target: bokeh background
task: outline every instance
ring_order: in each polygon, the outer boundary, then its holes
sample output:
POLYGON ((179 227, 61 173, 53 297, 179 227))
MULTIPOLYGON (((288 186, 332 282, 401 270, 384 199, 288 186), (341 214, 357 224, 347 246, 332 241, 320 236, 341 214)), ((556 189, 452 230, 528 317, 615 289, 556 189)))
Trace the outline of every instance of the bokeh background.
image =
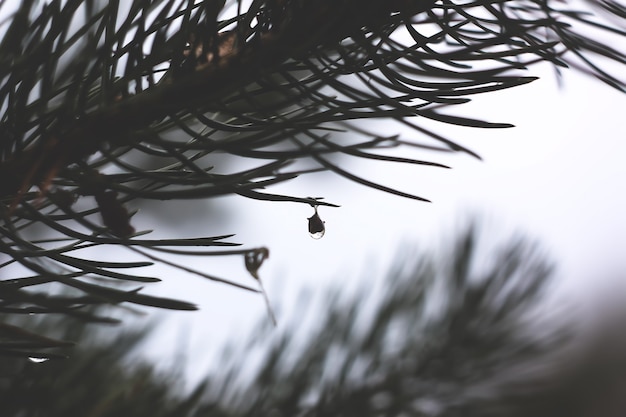
MULTIPOLYGON (((434 129, 481 155, 482 161, 463 154, 427 154, 432 160, 452 166, 450 170, 346 159, 342 161, 342 167, 379 182, 430 199, 432 203, 417 202, 363 187, 328 173, 309 175, 275 187, 270 191, 302 196, 323 196, 326 201, 339 204, 341 208, 318 208, 327 229, 324 238, 314 241, 307 233, 307 219, 314 211, 308 206, 290 203, 268 203, 237 197, 218 198, 207 203, 173 204, 143 209, 135 219, 136 228, 155 228, 153 222, 158 221, 160 232, 193 236, 235 233, 233 240, 249 246, 267 246, 271 255, 259 271, 278 316, 279 326, 294 315, 306 316, 324 303, 298 305, 298 294, 304 289, 311 289, 310 298, 332 285, 347 291, 371 284, 394 264, 398 253, 409 248, 439 253, 468 222, 477 221, 486 240, 501 241, 519 232, 538 242, 558 267, 553 303, 578 306, 582 317, 602 305, 604 297, 623 295, 626 239, 626 197, 622 191, 626 173, 626 134, 623 124, 624 96, 610 87, 571 71, 558 78, 551 66, 535 66, 530 72, 542 78, 528 85, 476 98, 459 109, 465 114, 491 121, 514 123, 515 128, 490 130, 455 127, 432 123, 434 129)), ((191 360, 187 364, 189 375, 195 380, 214 364, 215 352, 221 350, 225 341, 249 334, 264 317, 269 320, 262 296, 175 272, 161 283, 145 289, 151 293, 181 298, 198 304, 201 311, 168 313, 149 311, 138 323, 157 318, 161 323, 151 339, 154 344, 143 352, 152 360, 165 367, 175 364, 183 350, 191 360)), ((189 265, 202 270, 220 271, 220 276, 251 281, 240 257, 225 258, 189 259, 189 265)), ((398 133, 415 139, 417 133, 397 130, 381 121, 378 129, 388 135, 398 133)))

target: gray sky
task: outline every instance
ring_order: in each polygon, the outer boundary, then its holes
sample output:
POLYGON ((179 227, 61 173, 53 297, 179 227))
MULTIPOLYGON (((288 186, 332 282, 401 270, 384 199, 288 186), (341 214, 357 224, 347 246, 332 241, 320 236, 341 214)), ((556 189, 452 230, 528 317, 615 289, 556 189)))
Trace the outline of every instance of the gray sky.
MULTIPOLYGON (((238 233, 234 240, 250 246, 267 246, 272 254, 259 271, 273 301, 294 299, 301 288, 314 288, 321 292, 328 284, 350 288, 384 272, 401 244, 410 244, 419 249, 434 250, 451 241, 456 231, 475 215, 484 221, 488 235, 503 241, 514 231, 521 231, 538 240, 559 265, 560 296, 586 298, 625 268, 626 226, 626 198, 622 192, 626 171, 626 145, 624 141, 623 112, 625 97, 607 86, 570 71, 566 73, 564 88, 559 90, 550 67, 542 66, 530 71, 543 77, 530 85, 477 98, 460 110, 479 118, 516 124, 515 129, 487 130, 451 127, 440 130, 481 155, 483 162, 461 154, 448 155, 428 154, 422 156, 453 166, 452 170, 397 165, 378 162, 347 165, 352 172, 367 173, 369 178, 430 199, 433 203, 423 203, 381 193, 327 174, 302 178, 270 190, 302 196, 322 196, 342 208, 319 208, 320 216, 326 221, 327 233, 321 240, 313 240, 308 236, 306 220, 314 211, 306 205, 261 202, 235 197, 221 200, 231 212, 232 219, 220 229, 194 230, 200 234, 238 233)), ((211 350, 220 348, 222 341, 245 335, 266 313, 262 297, 193 277, 171 277, 147 291, 181 298, 200 304, 201 312, 172 314, 157 338, 163 341, 187 337, 193 375, 212 364, 211 350)), ((216 259, 190 259, 189 265, 245 280, 248 276, 239 257, 224 261, 216 259)), ((164 365, 178 346, 160 342, 148 355, 164 365)), ((278 310, 278 322, 287 320, 287 313, 278 310)), ((307 314, 296 307, 290 314, 307 314)))

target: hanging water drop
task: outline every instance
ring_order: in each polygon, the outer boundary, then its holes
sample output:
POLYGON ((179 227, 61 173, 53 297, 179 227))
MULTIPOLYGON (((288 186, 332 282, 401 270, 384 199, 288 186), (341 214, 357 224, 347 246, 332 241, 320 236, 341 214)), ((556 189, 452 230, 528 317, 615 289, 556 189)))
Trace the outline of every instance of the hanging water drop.
POLYGON ((45 357, 28 357, 28 359, 30 362, 37 363, 41 363, 45 362, 49 360, 49 358, 45 357))
POLYGON ((324 221, 321 220, 317 211, 317 206, 313 206, 315 211, 313 215, 308 220, 308 229, 310 234, 313 239, 319 239, 323 237, 325 232, 325 228, 324 221))

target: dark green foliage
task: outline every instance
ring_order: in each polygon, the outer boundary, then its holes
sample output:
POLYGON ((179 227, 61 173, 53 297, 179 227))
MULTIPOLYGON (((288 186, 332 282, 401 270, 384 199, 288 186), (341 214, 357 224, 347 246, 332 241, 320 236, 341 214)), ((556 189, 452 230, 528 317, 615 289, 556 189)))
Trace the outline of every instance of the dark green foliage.
MULTIPOLYGON (((553 280, 552 268, 534 246, 521 240, 490 248, 491 262, 482 265, 484 242, 475 230, 469 230, 452 249, 438 256, 410 253, 399 255, 397 266, 381 282, 366 286, 348 299, 335 289, 320 297, 325 301, 304 315, 300 309, 281 331, 262 325, 247 341, 234 340, 207 376, 193 391, 183 395, 181 376, 157 374, 148 366, 135 363, 127 358, 145 334, 128 333, 116 340, 102 340, 73 349, 69 360, 33 364, 12 362, 15 373, 3 372, 0 402, 3 417, 32 416, 252 416, 367 416, 390 415, 432 416, 569 417, 581 416, 610 417, 611 407, 618 406, 625 362, 623 338, 609 336, 588 345, 580 336, 576 318, 550 317, 537 313, 553 280), (611 349, 604 347, 603 342, 612 342, 611 349)), ((79 333, 92 333, 94 328, 45 317, 41 329, 69 339, 95 340, 79 333)))
MULTIPOLYGON (((128 303, 187 310, 196 308, 189 303, 144 295, 134 283, 150 283, 160 278, 143 273, 155 262, 177 267, 182 271, 255 291, 245 284, 185 267, 183 256, 246 256, 262 248, 232 249, 231 235, 195 238, 143 239, 151 230, 135 230, 132 217, 139 201, 198 199, 229 195, 279 202, 334 205, 317 199, 273 194, 265 189, 300 175, 325 170, 379 190, 422 201, 428 200, 366 179, 340 165, 334 155, 447 168, 437 161, 408 158, 401 146, 432 151, 474 153, 420 124, 425 119, 469 127, 500 128, 510 124, 454 116, 447 108, 468 102, 471 96, 523 85, 536 78, 522 71, 535 62, 550 62, 559 67, 574 66, 623 91, 625 81, 602 68, 625 63, 624 52, 613 46, 624 40, 625 7, 613 1, 566 3, 554 0, 483 0, 469 3, 444 0, 361 0, 147 1, 54 0, 17 2, 17 11, 1 25, 0 67, 0 312, 15 314, 59 312, 96 321, 112 319, 85 313, 85 306, 128 303), (384 119, 413 128, 420 137, 414 141, 364 128, 361 120, 384 119), (391 147, 399 149, 393 157, 378 151, 391 147), (103 259, 103 253, 115 253, 115 259, 103 259)), ((42 340, 21 341, 23 349, 38 349, 42 340)), ((1 345, 3 353, 15 353, 15 346, 1 345)))

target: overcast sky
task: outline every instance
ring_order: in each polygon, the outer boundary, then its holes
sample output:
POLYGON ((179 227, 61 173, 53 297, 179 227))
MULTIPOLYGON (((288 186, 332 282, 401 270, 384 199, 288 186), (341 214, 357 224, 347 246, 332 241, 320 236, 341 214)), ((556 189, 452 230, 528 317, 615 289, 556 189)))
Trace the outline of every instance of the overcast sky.
MULTIPOLYGON (((295 298, 301 287, 313 288, 321 294, 327 285, 350 287, 380 276, 392 260, 400 245, 409 244, 421 250, 434 250, 451 241, 457 230, 477 215, 484 221, 489 239, 503 241, 514 231, 520 231, 539 241, 559 266, 558 275, 563 282, 562 293, 583 298, 605 281, 625 270, 626 226, 626 198, 622 190, 626 175, 626 150, 623 112, 626 97, 599 82, 572 72, 566 74, 564 87, 559 89, 550 66, 536 67, 531 73, 543 77, 530 85, 477 98, 462 110, 468 114, 493 121, 514 123, 516 128, 501 130, 446 128, 441 131, 480 154, 482 161, 460 154, 424 154, 425 158, 451 165, 452 170, 357 161, 346 166, 353 172, 367 173, 369 178, 430 199, 433 203, 424 203, 384 194, 327 174, 299 179, 271 190, 303 196, 323 196, 341 208, 319 208, 320 215, 326 222, 327 234, 318 241, 308 236, 306 219, 314 213, 311 207, 297 204, 258 202, 239 197, 219 199, 231 219, 217 226, 208 221, 206 230, 194 223, 194 233, 210 235, 238 233, 234 240, 250 246, 267 246, 272 254, 259 271, 271 298, 276 303, 295 298)), ((202 308, 198 313, 173 313, 159 335, 158 340, 184 340, 194 369, 199 370, 210 366, 212 359, 210 352, 221 347, 222 341, 246 335, 254 324, 266 316, 263 299, 259 296, 197 278, 176 276, 146 290, 195 302, 202 308)), ((189 264, 226 277, 248 278, 241 258, 221 259, 190 259, 189 264)), ((148 355, 163 364, 175 350, 171 344, 160 343, 148 355)), ((288 320, 285 312, 278 311, 279 322, 288 320)), ((297 309, 290 314, 307 314, 297 309)))

